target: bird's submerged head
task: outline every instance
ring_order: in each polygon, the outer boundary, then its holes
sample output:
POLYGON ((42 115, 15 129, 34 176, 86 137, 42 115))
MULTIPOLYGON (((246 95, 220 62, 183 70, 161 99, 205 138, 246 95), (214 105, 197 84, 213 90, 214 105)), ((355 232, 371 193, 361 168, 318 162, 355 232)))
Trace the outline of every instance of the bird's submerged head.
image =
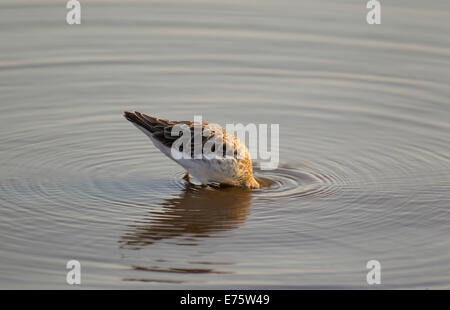
POLYGON ((261 186, 259 182, 254 178, 252 161, 248 153, 247 151, 247 153, 245 159, 239 161, 238 170, 239 168, 240 176, 240 186, 250 189, 257 189, 261 188, 261 186))
POLYGON ((244 188, 253 189, 257 189, 261 188, 261 186, 259 182, 252 176, 251 177, 244 180, 243 179, 242 185, 244 188))

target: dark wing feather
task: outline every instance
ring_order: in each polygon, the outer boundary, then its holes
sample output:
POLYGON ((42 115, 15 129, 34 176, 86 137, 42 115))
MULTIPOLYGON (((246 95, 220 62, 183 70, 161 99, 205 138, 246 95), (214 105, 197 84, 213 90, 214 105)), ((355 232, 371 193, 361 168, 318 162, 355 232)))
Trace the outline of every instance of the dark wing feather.
MULTIPOLYGON (((176 135, 172 137, 172 130, 175 125, 182 124, 186 125, 189 127, 191 135, 191 156, 194 156, 194 129, 195 123, 191 121, 172 121, 158 118, 141 113, 136 111, 132 112, 124 111, 124 117, 131 122, 145 129, 151 133, 154 138, 168 147, 172 147, 172 144, 180 137, 176 135)), ((209 132, 209 136, 203 136, 205 126, 209 124, 206 122, 202 122, 202 148, 207 141, 215 136, 215 132, 213 131, 209 132)), ((223 148, 223 154, 225 157, 226 151, 226 146, 224 143, 223 148)), ((183 152, 182 147, 180 147, 180 151, 183 152)))

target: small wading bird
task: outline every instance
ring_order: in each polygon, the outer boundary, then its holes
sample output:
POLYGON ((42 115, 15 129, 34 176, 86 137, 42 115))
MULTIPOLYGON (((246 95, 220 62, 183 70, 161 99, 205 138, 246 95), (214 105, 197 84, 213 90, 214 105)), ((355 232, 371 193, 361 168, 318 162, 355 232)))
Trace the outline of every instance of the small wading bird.
POLYGON ((245 188, 254 189, 262 187, 256 180, 253 175, 252 161, 248 150, 244 143, 221 127, 217 125, 205 123, 196 123, 189 121, 172 121, 158 118, 143 114, 136 111, 132 112, 125 111, 123 116, 149 137, 157 148, 167 156, 182 166, 187 172, 185 179, 189 182, 189 174, 198 179, 202 184, 217 183, 224 185, 237 186, 245 188), (189 130, 189 147, 184 147, 176 141, 181 137, 173 134, 183 131, 183 137, 186 129, 189 130), (199 155, 197 151, 194 134, 200 130, 200 135, 199 142, 201 150, 199 155), (208 148, 211 152, 204 152, 208 148), (180 156, 181 153, 186 156, 180 156))

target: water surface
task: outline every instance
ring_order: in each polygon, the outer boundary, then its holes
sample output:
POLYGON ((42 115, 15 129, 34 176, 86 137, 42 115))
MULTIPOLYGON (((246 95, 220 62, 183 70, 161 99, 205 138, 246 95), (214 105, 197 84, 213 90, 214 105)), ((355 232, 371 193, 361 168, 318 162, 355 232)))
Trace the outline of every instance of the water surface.
POLYGON ((73 288, 66 284, 66 261, 76 258, 82 265, 82 288, 368 288, 366 262, 376 258, 382 265, 382 288, 450 288, 450 70, 450 3, 446 1, 408 1, 382 2, 382 25, 372 26, 365 22, 366 7, 361 1, 173 1, 82 1, 82 25, 67 26, 65 3, 54 1, 1 1, 0 13, 0 288, 73 288), (122 117, 122 110, 135 110, 173 120, 191 120, 200 113, 207 122, 222 123, 280 123, 280 167, 271 171, 255 170, 256 176, 274 181, 268 189, 249 191, 233 188, 220 189, 190 185, 183 180, 183 169, 162 155, 143 134, 122 117))

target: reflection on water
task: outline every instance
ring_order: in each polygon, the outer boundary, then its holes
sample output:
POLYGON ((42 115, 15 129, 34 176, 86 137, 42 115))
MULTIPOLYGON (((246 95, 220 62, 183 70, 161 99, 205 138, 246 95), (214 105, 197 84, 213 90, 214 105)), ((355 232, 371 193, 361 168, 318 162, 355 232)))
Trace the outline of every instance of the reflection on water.
MULTIPOLYGON (((174 245, 183 246, 197 246, 203 238, 220 237, 220 233, 237 228, 244 224, 250 213, 252 192, 241 188, 201 186, 186 182, 184 188, 177 197, 167 199, 159 205, 153 205, 147 217, 129 226, 126 232, 121 238, 119 242, 122 248, 134 250, 139 250, 146 246, 150 246, 160 242, 170 242, 174 245)), ((167 262, 163 259, 156 259, 157 264, 144 266, 132 265, 130 270, 151 275, 146 277, 123 278, 122 281, 150 283, 149 282, 174 284, 185 282, 178 279, 165 279, 155 278, 155 273, 174 274, 228 274, 232 272, 219 270, 209 267, 204 269, 203 265, 227 265, 232 263, 197 261, 189 262, 190 265, 203 266, 201 267, 185 267, 161 266, 167 262)))
POLYGON ((249 215, 252 195, 251 191, 233 187, 215 188, 195 185, 187 182, 185 187, 178 197, 166 199, 160 206, 153 206, 147 217, 130 226, 126 233, 121 239, 120 243, 124 246, 139 249, 144 246, 169 239, 176 238, 176 245, 197 245, 199 239, 215 236, 220 232, 236 228, 244 223, 249 215))

